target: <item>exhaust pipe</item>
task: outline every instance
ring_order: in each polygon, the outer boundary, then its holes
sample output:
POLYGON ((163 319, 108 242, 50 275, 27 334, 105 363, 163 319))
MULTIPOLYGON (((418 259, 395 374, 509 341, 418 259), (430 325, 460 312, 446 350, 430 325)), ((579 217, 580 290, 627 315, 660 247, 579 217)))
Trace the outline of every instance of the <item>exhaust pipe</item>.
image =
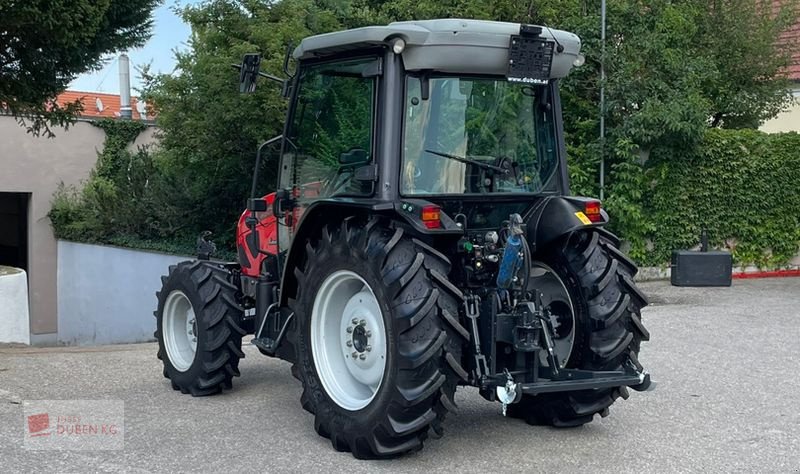
POLYGON ((132 119, 131 97, 130 88, 130 73, 129 58, 127 54, 123 53, 119 56, 120 106, 120 118, 129 120, 132 119))

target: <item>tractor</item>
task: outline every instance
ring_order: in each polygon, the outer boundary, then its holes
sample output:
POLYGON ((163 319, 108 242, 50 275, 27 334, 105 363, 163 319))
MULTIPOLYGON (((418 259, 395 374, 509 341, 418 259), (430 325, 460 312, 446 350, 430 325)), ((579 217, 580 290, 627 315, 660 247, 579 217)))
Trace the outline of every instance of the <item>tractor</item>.
POLYGON ((475 20, 445 19, 391 23, 307 37, 285 56, 284 79, 260 71, 261 55, 249 53, 238 66, 240 92, 253 92, 259 77, 279 82, 289 105, 284 131, 257 149, 252 192, 236 229, 237 262, 213 260, 214 245, 205 234, 198 239, 198 259, 171 266, 156 297, 158 356, 174 390, 201 397, 229 389, 238 373, 245 335, 262 354, 291 362, 293 375, 302 383, 301 407, 314 415, 314 429, 337 449, 362 459, 389 458, 420 450, 428 437, 440 437, 446 415, 456 409, 455 393, 458 386, 476 387, 482 398, 499 403, 503 414, 532 424, 574 428, 609 414, 609 407, 619 398, 655 387, 638 358, 641 343, 650 339, 640 317, 648 298, 635 285, 636 264, 619 250, 620 240, 605 228, 610 218, 598 199, 570 195, 559 82, 584 60, 577 35, 543 26, 475 20), (262 150, 274 145, 278 159, 276 191, 265 196, 257 189, 262 150))

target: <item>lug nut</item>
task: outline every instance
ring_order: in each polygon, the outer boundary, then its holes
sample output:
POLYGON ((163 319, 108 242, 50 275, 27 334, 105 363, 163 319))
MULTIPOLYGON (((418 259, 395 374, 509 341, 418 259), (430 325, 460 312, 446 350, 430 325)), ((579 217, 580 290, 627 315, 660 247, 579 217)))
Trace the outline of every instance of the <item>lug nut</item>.
POLYGON ((361 360, 365 360, 366 359, 366 355, 362 353, 362 355, 361 353, 359 357, 361 360))
POLYGON ((354 351, 351 355, 352 355, 352 359, 353 357, 354 359, 358 357, 358 353, 354 351))
POLYGON ((346 331, 348 332, 346 333, 351 333, 353 332, 353 328, 351 327, 347 327, 346 331))
POLYGON ((358 320, 357 318, 353 318, 351 321, 352 324, 356 325, 358 324, 358 320))
POLYGON ((367 330, 365 334, 365 336, 369 338, 370 336, 371 338, 372 333, 371 335, 371 331, 367 330))
POLYGON ((347 347, 352 347, 353 344, 352 341, 347 341, 346 343, 347 347))
POLYGON ((361 326, 365 326, 366 325, 366 321, 363 319, 362 318, 359 322, 360 327, 361 326))
POLYGON ((368 345, 368 347, 367 345, 365 349, 367 352, 371 352, 372 348, 372 347, 368 345))

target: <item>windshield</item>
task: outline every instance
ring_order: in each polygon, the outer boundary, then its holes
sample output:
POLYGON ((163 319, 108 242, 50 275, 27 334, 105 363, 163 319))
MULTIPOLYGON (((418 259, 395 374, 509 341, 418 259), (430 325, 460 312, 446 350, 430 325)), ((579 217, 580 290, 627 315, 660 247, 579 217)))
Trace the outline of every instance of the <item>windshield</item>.
POLYGON ((418 195, 508 193, 534 193, 553 190, 558 162, 552 115, 546 96, 547 86, 534 86, 508 82, 504 79, 465 77, 433 77, 428 79, 429 98, 422 99, 423 79, 409 76, 405 104, 404 153, 401 173, 403 195, 418 195))

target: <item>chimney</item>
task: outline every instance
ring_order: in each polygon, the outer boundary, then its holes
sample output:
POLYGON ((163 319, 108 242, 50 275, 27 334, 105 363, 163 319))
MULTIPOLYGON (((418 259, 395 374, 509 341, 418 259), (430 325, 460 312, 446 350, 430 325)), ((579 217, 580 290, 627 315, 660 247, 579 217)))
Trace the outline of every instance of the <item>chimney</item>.
POLYGON ((119 57, 119 69, 120 91, 120 118, 125 119, 132 119, 132 114, 130 88, 130 76, 129 59, 126 53, 122 53, 119 57))

